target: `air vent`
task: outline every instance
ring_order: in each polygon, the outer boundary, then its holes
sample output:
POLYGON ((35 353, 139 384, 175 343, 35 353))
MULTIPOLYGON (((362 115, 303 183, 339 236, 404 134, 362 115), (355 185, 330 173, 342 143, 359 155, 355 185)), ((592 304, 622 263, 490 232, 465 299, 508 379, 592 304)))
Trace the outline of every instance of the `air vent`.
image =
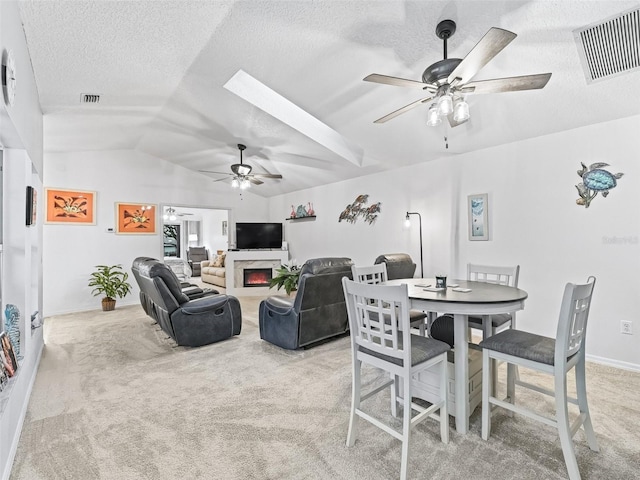
POLYGON ((634 9, 601 22, 574 30, 574 35, 585 74, 588 83, 610 78, 614 76, 635 71, 640 69, 640 9, 634 9))
POLYGON ((82 94, 81 97, 81 103, 84 104, 94 104, 99 103, 100 99, 100 95, 96 94, 82 94))

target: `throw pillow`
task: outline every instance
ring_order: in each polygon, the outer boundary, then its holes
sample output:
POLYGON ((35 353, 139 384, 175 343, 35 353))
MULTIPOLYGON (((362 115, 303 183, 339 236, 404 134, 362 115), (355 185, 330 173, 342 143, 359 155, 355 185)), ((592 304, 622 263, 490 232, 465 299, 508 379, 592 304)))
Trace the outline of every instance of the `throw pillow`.
POLYGON ((225 267, 226 258, 226 254, 222 254, 221 256, 222 260, 222 264, 221 266, 225 267))
POLYGON ((216 255, 216 257, 213 264, 213 267, 223 267, 224 265, 224 257, 220 255, 216 255))

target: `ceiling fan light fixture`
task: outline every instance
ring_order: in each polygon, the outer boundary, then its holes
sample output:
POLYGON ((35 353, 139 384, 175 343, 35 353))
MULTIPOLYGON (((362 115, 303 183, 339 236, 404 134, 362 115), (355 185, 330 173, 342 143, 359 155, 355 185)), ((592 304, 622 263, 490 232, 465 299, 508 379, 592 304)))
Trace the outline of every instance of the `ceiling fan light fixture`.
POLYGON ((470 117, 469 105, 462 97, 455 102, 453 118, 455 122, 460 123, 465 121, 469 119, 470 117))
POLYGON ((174 221, 178 218, 177 217, 175 214, 175 209, 171 208, 173 207, 168 207, 166 211, 163 216, 163 218, 166 222, 166 220, 170 221, 174 221))
POLYGON ((440 124, 441 122, 441 118, 440 118, 436 104, 432 104, 434 105, 431 105, 428 112, 427 125, 430 126, 436 126, 440 124))
POLYGON ((232 179, 231 186, 232 188, 236 188, 240 187, 240 182, 237 176, 232 179))
POLYGON ((249 188, 250 186, 250 182, 247 178, 243 178, 240 182, 240 189, 244 190, 249 188))

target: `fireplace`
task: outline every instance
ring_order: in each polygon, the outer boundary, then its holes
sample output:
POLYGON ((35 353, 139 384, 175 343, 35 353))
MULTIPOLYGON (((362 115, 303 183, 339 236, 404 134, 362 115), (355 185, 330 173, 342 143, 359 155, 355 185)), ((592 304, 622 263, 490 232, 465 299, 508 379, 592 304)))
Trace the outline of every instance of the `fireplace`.
POLYGON ((272 278, 272 268, 244 268, 243 271, 243 287, 268 287, 272 278))

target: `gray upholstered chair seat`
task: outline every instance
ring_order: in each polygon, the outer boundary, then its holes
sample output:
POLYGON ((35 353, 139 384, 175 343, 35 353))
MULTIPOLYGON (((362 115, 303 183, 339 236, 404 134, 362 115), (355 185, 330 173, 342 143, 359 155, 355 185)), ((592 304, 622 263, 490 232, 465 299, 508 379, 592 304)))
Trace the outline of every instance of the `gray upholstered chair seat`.
POLYGON ((555 339, 539 335, 524 331, 509 329, 489 337, 481 342, 478 346, 502 353, 549 365, 554 365, 555 339))
MULTIPOLYGON (((492 326, 493 328, 497 328, 502 326, 508 323, 512 322, 512 314, 491 314, 492 326)), ((478 316, 469 316, 468 320, 471 327, 479 329, 482 329, 483 321, 482 317, 478 316)))
MULTIPOLYGON (((411 359, 412 367, 451 350, 451 347, 445 343, 431 338, 411 334, 411 359)), ((360 345, 359 350, 361 352, 401 366, 403 365, 402 359, 393 357, 376 352, 361 346, 360 345)), ((399 349, 403 349, 403 337, 399 333, 398 338, 399 349)))

